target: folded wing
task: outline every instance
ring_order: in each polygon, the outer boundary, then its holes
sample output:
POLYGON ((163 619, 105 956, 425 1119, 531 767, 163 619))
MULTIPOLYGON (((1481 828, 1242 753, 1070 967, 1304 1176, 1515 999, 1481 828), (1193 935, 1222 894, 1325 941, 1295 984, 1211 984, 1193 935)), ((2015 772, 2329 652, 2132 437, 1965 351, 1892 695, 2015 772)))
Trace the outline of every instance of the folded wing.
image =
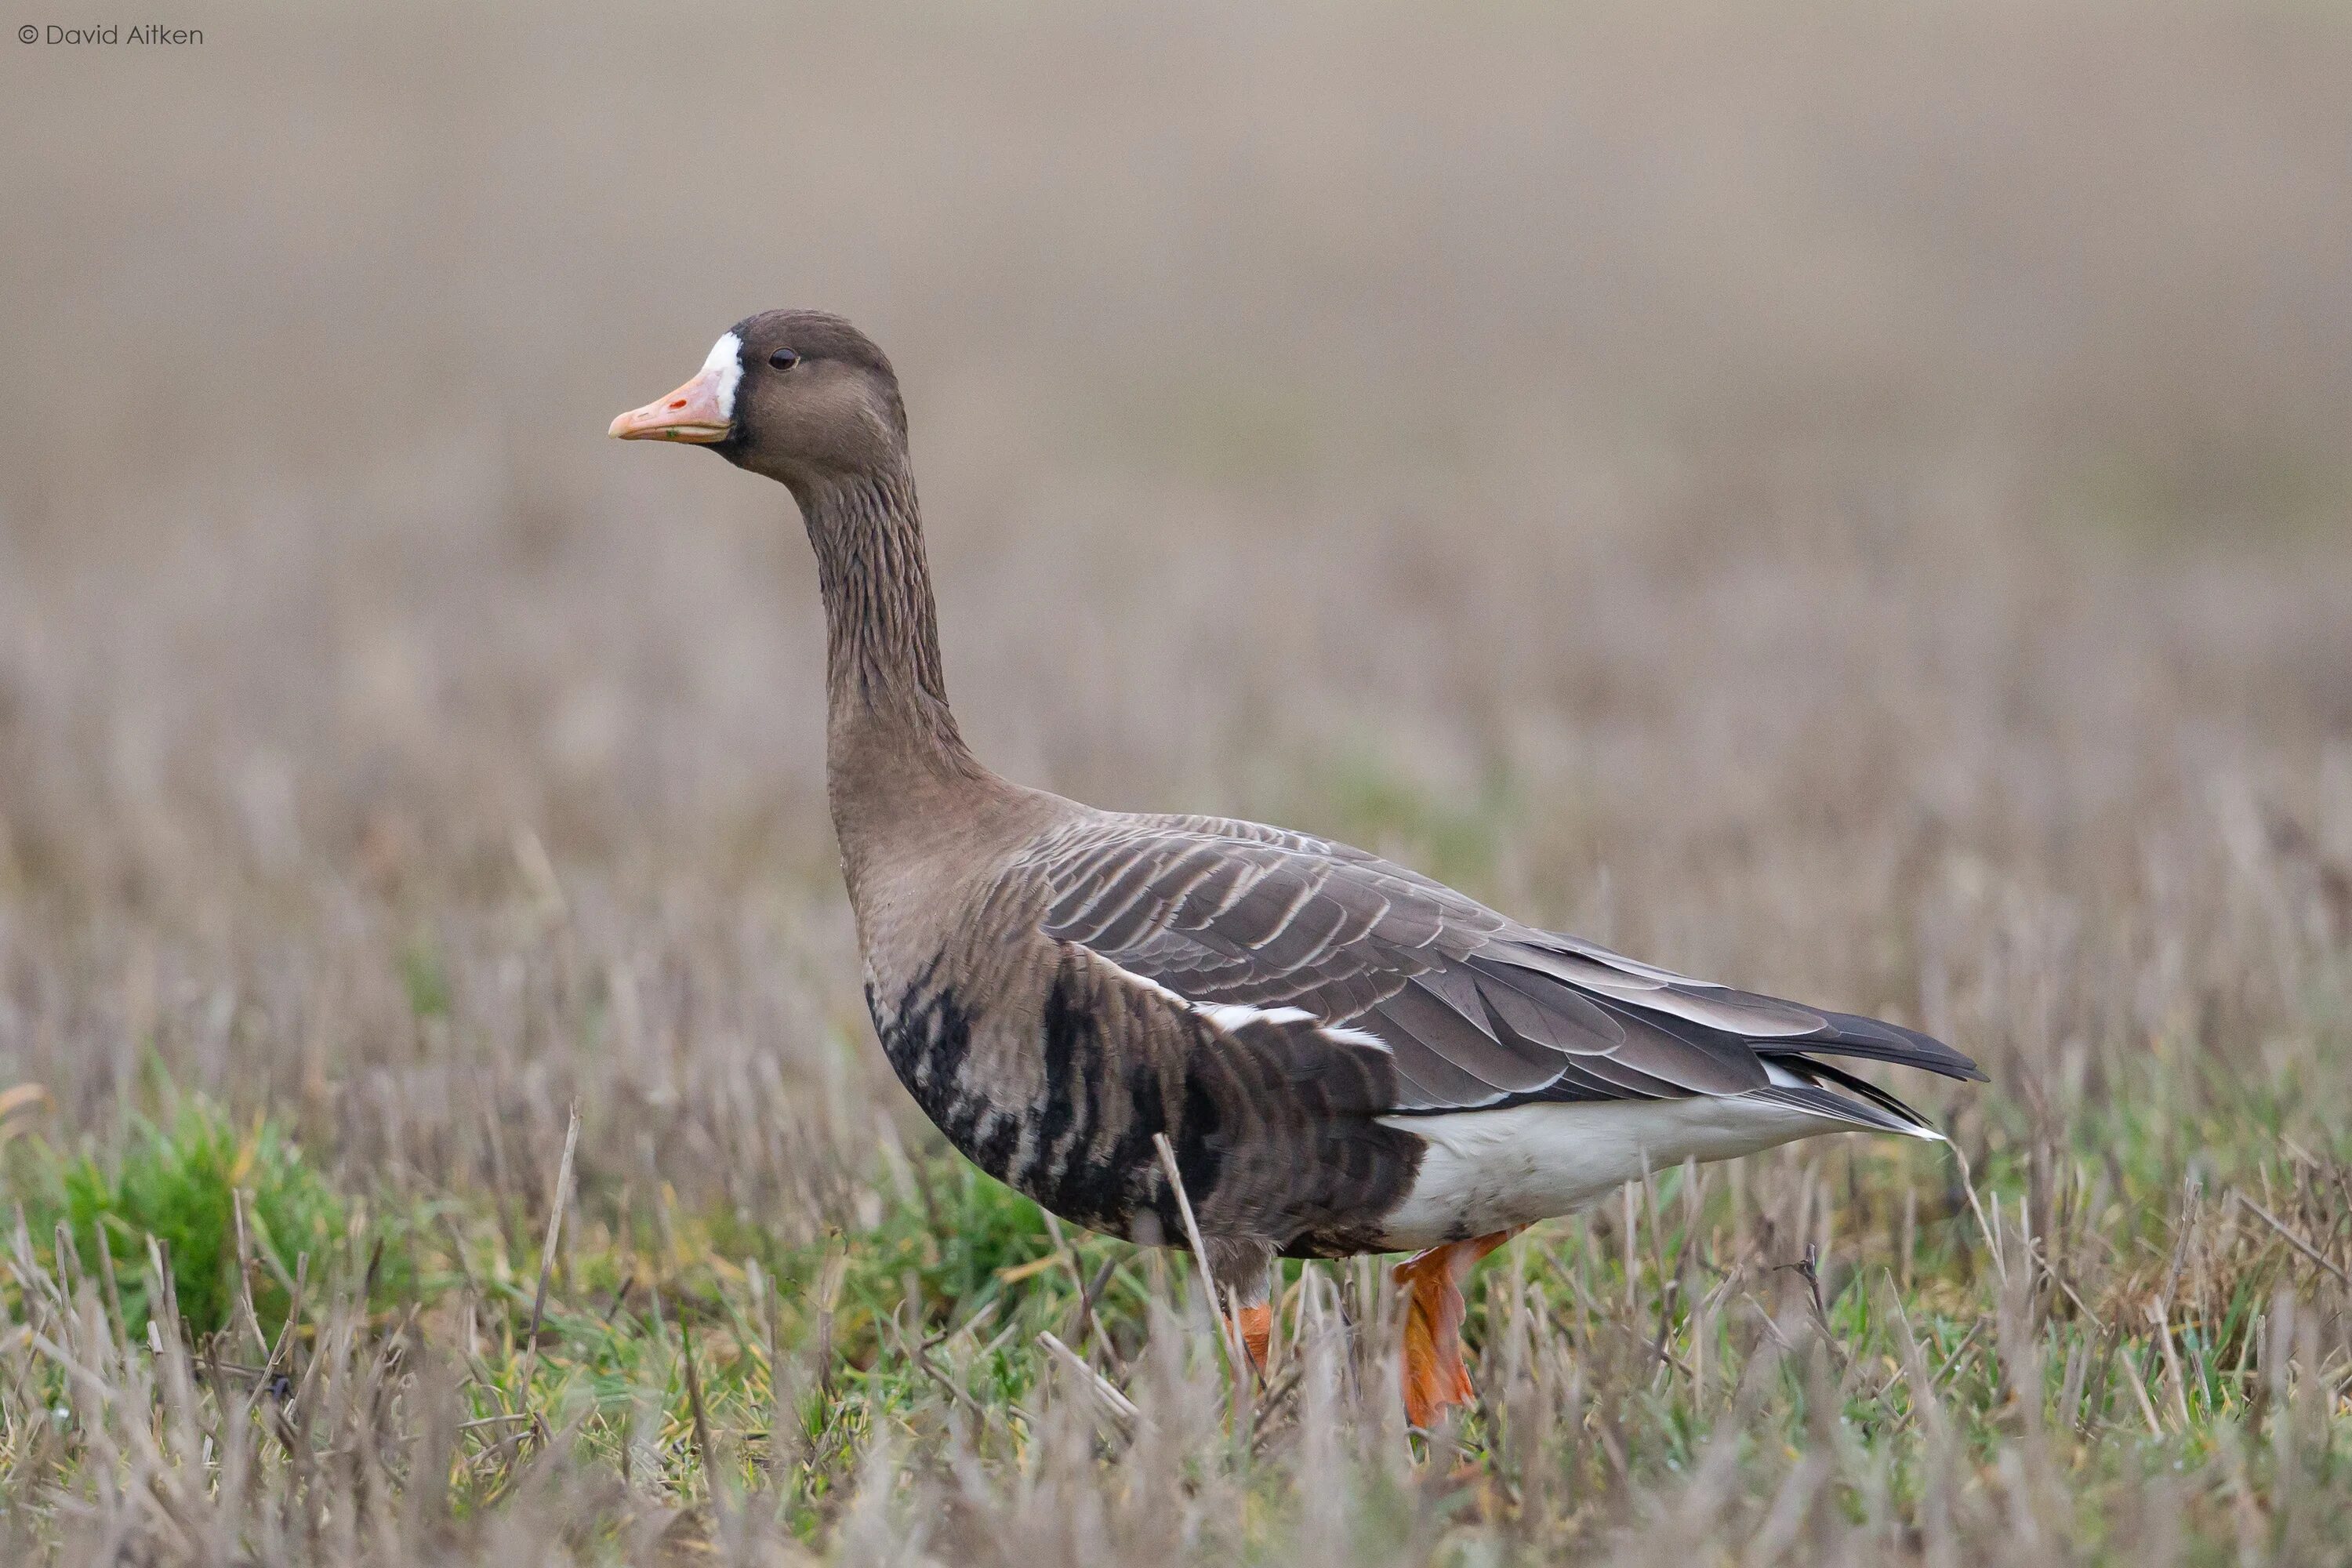
POLYGON ((1812 1058, 1874 1059, 1963 1079, 1982 1078, 1971 1059, 1923 1034, 1869 1018, 1830 1012, 1689 979, 1575 939, 1519 925, 1447 887, 1345 845, 1265 826, 1214 818, 1103 816, 1076 823, 1041 844, 1024 863, 1049 889, 1043 927, 1202 1009, 1297 1010, 1326 1026, 1372 1036, 1393 1054, 1397 1113, 1447 1112, 1539 1100, 1606 1100, 1751 1094, 1782 1100, 1860 1125, 1913 1131, 1922 1120, 1884 1091, 1812 1058))

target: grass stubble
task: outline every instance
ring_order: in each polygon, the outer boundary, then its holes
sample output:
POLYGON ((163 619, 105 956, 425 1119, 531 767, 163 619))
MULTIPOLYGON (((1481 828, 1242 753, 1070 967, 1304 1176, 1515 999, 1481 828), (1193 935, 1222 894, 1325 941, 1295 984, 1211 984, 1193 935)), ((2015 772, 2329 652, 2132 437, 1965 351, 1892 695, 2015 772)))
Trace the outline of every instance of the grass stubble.
POLYGON ((2345 1464, 2347 1168, 2285 1140, 2204 1152, 2182 1182, 2147 1148, 1990 1152, 1980 1188, 1957 1188, 1937 1155, 1874 1146, 1663 1173, 1582 1219, 1543 1227, 1500 1253, 1472 1295, 1478 1406, 1435 1433, 1408 1436, 1397 1410, 1393 1291, 1370 1262, 1292 1266, 1266 1378, 1234 1386, 1182 1257, 1070 1234, 951 1158, 908 1154, 877 1188, 849 1194, 870 1218, 799 1246, 660 1193, 590 1201, 544 1300, 537 1264, 558 1247, 553 1212, 535 1241, 485 1195, 421 1199, 373 1215, 335 1198, 296 1149, 257 1160, 263 1138, 199 1101, 128 1136, 124 1179, 93 1204, 52 1201, 75 1173, 31 1140, 11 1150, 17 1205, 1 1376, 10 1561, 311 1563, 901 1560, 1635 1561, 2329 1560, 2352 1525, 2345 1464), (146 1226, 221 1200, 308 1217, 309 1230, 254 1224, 176 1257, 146 1226))
POLYGON ((740 16, 692 37, 639 10, 469 26, 462 51, 366 20, 271 15, 190 66, 12 55, 0 125, 71 155, 6 163, 9 376, 0 441, 0 1561, 191 1564, 903 1562, 2316 1563, 2352 1557, 2352 479, 2343 26, 2308 8, 2078 7, 1813 18, 1488 12, 1444 30, 1380 9, 1297 18, 740 16), (1066 1231, 949 1157, 870 1048, 823 808, 814 588, 789 518, 713 466, 600 449, 596 431, 780 287, 847 308, 889 344, 908 381, 959 708, 980 749, 1013 773, 1108 805, 1233 811, 1364 842, 1519 912, 1698 973, 1915 1023, 1979 1056, 1992 1086, 1922 1092, 1958 1152, 1841 1138, 1654 1181, 1498 1252, 1472 1290, 1476 1408, 1426 1437, 1399 1429, 1391 1290, 1372 1261, 1291 1268, 1270 1378, 1234 1389, 1186 1259, 1066 1231), (582 117, 583 103, 730 149, 703 162, 582 117), (286 82, 327 81, 293 132, 265 111, 286 82), (772 59, 835 61, 774 91, 772 59))

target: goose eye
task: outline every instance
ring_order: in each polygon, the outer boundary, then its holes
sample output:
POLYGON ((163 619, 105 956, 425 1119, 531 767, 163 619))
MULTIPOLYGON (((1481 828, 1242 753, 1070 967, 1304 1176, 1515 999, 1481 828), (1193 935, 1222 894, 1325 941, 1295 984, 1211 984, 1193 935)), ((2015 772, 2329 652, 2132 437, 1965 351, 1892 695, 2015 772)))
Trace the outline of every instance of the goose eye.
POLYGON ((787 349, 781 349, 771 354, 769 362, 772 366, 779 370, 788 370, 797 363, 800 356, 793 351, 787 349))

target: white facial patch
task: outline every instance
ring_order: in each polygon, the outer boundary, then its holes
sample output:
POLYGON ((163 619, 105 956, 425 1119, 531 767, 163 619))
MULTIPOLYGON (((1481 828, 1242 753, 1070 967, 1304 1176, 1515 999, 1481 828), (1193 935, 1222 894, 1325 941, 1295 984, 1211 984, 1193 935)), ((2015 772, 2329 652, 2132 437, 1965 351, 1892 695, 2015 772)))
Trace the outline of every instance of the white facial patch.
POLYGON ((715 377, 717 408, 721 418, 731 421, 734 416, 735 395, 742 375, 741 353, 742 342, 738 334, 731 331, 717 341, 702 368, 702 374, 715 377))

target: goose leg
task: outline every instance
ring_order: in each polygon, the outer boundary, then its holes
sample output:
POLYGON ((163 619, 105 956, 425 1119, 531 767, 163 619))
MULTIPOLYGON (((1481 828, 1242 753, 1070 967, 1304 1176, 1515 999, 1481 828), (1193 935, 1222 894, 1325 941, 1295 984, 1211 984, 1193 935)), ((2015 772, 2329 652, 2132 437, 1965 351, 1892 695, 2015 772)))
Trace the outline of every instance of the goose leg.
POLYGON ((1460 1287, 1476 1262, 1526 1227, 1517 1226, 1490 1235, 1426 1249, 1396 1268, 1392 1278, 1407 1290, 1407 1313, 1403 1334, 1402 1394, 1409 1426, 1428 1429, 1444 1409, 1468 1404, 1475 1394, 1462 1358, 1461 1330, 1466 1307, 1460 1287))
POLYGON ((1241 1305, 1234 1315, 1241 1342, 1254 1370, 1262 1379, 1266 1375, 1273 1322, 1273 1310, 1268 1302, 1261 1302, 1241 1305))
POLYGON ((1272 1247, 1264 1242, 1232 1238, 1211 1238, 1205 1243, 1219 1296, 1230 1304, 1229 1317, 1253 1368, 1262 1379, 1266 1373, 1274 1318, 1272 1303, 1272 1247))

